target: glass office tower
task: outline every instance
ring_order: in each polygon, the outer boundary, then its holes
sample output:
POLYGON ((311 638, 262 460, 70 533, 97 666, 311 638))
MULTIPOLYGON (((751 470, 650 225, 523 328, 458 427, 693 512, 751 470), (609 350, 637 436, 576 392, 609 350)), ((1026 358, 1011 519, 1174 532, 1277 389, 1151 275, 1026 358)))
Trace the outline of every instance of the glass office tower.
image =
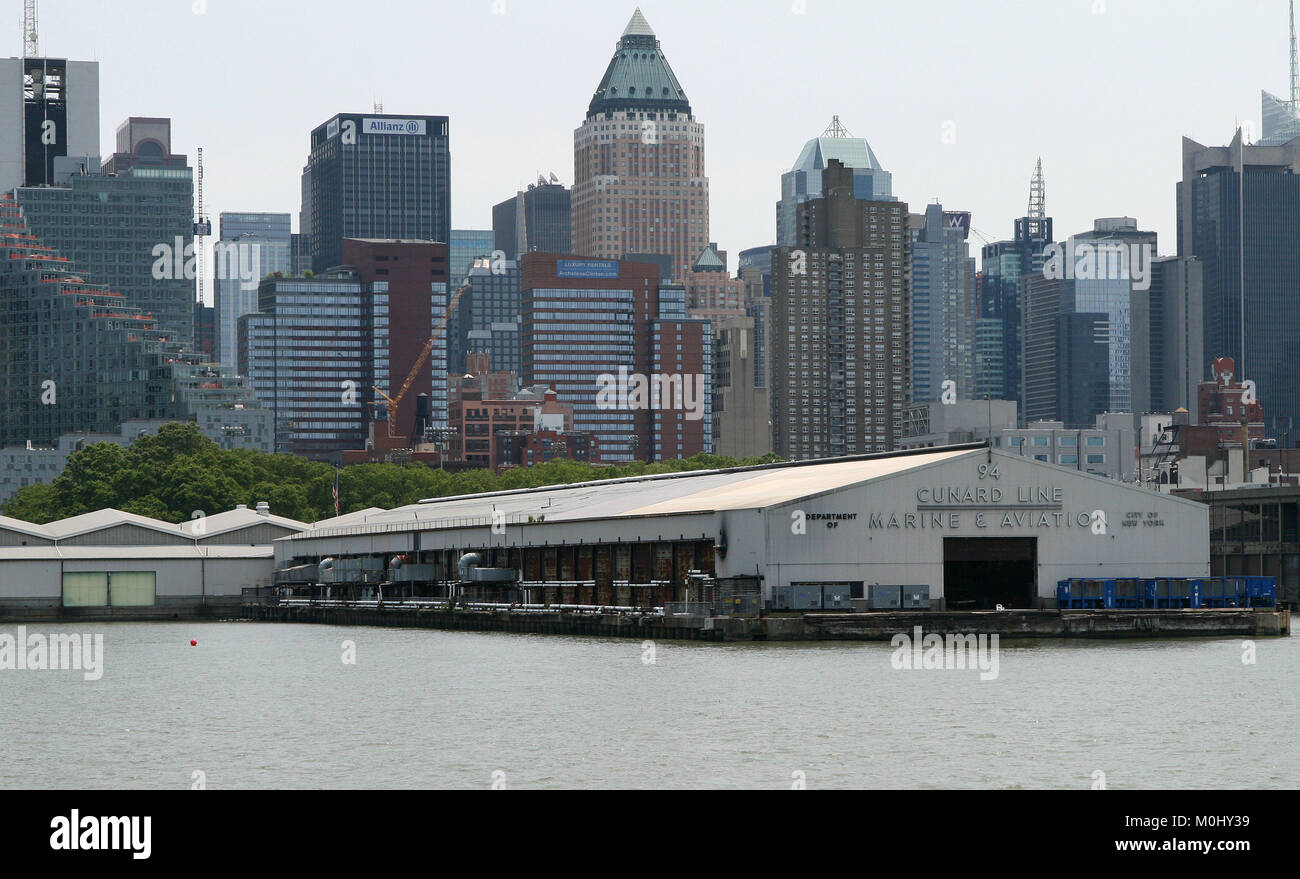
POLYGON ((342 242, 344 238, 426 240, 447 243, 450 239, 450 161, 448 119, 444 116, 401 117, 389 115, 339 114, 312 131, 310 156, 303 172, 304 215, 311 240, 313 270, 318 273, 342 264, 342 242))
POLYGON ((258 289, 263 278, 276 273, 292 274, 292 239, 289 213, 245 213, 223 212, 219 220, 219 242, 214 251, 213 284, 217 326, 216 361, 233 368, 238 358, 237 320, 239 316, 257 311, 258 289))

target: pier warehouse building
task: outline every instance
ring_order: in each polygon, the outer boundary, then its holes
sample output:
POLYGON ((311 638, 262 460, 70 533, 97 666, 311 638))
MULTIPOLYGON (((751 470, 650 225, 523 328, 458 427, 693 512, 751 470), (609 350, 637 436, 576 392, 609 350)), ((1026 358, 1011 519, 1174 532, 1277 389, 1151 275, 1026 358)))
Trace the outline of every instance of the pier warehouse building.
POLYGON ((265 501, 252 510, 245 506, 178 525, 110 508, 41 525, 0 516, 0 619, 44 619, 63 615, 99 619, 153 619, 236 611, 251 591, 270 590, 274 572, 273 539, 309 528, 308 524, 272 514, 265 501))
POLYGON ((1200 577, 1209 575, 1208 513, 1205 505, 979 445, 967 445, 810 462, 652 476, 431 500, 389 511, 367 511, 324 523, 274 542, 278 575, 311 570, 315 588, 330 583, 330 597, 373 597, 379 584, 385 597, 455 595, 483 600, 638 606, 701 598, 703 588, 753 595, 769 609, 780 608, 792 591, 822 597, 824 607, 845 607, 873 585, 927 585, 934 609, 1055 607, 1056 583, 1070 577, 1200 577))

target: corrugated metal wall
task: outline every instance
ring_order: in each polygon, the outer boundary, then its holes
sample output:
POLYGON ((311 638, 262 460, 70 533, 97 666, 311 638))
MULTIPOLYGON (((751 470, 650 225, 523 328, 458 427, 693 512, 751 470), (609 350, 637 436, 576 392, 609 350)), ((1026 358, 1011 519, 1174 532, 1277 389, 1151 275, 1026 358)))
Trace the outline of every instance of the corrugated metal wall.
POLYGON ((0 546, 46 546, 52 544, 54 540, 26 534, 8 529, 0 528, 0 546))
POLYGON ((61 540, 61 544, 71 546, 144 546, 167 545, 193 545, 193 539, 179 532, 173 535, 132 524, 123 524, 117 526, 61 540))
POLYGON ((270 545, 274 540, 291 534, 298 533, 296 530, 273 524, 274 523, 259 523, 237 530, 207 537, 200 536, 198 541, 202 544, 219 545, 270 545))

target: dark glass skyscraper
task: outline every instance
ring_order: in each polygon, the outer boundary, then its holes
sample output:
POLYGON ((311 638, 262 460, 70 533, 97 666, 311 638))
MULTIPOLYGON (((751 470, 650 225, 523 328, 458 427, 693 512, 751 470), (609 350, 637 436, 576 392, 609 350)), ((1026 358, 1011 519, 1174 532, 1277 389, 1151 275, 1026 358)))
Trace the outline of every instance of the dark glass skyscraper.
MULTIPOLYGON (((1203 350, 1203 284, 1201 263, 1193 257, 1166 257, 1152 262, 1152 281, 1149 293, 1149 315, 1150 333, 1147 348, 1150 382, 1150 412, 1171 412, 1180 407, 1189 409, 1191 423, 1198 423, 1198 384, 1205 370, 1203 350)), ((1134 343, 1140 353, 1141 343, 1134 343)))
MULTIPOLYGON (((1023 413, 1022 362, 1024 343, 1022 335, 1023 305, 1027 292, 1026 279, 1041 274, 1044 248, 1053 241, 1052 219, 1026 217, 1015 220, 1015 240, 995 242, 982 248, 982 283, 980 291, 980 318, 986 347, 993 345, 990 334, 996 333, 1000 338, 1000 375, 976 375, 975 383, 995 398, 1020 401, 1023 413)), ((986 362, 991 366, 997 362, 996 356, 986 362)))
POLYGON ((918 402, 942 399, 946 382, 952 382, 952 390, 959 398, 970 399, 974 391, 974 334, 977 309, 974 260, 969 254, 970 213, 945 212, 941 204, 929 204, 923 215, 910 215, 909 220, 910 235, 913 383, 912 401, 918 402))
POLYGON ((1197 257, 1203 269, 1204 362, 1217 357, 1232 357, 1236 362, 1239 380, 1253 380, 1264 408, 1265 428, 1271 437, 1291 430, 1300 412, 1300 383, 1297 379, 1296 352, 1300 350, 1300 174, 1300 138, 1279 146, 1243 146, 1239 133, 1227 147, 1206 147, 1189 139, 1183 139, 1183 176, 1178 188, 1178 255, 1197 257))
POLYGON ((99 63, 34 57, 0 59, 0 194, 21 186, 40 186, 54 184, 58 164, 69 158, 99 157, 100 153, 99 108, 99 63))
POLYGON ((1151 256, 1156 252, 1156 233, 1139 230, 1136 220, 1127 217, 1097 219, 1093 229, 1049 248, 1048 263, 1035 275, 1025 276, 1023 367, 1024 383, 1024 420, 1056 420, 1070 427, 1088 427, 1100 413, 1145 414, 1150 408, 1151 385, 1149 345, 1152 337, 1149 302, 1151 256))
POLYGON ((124 122, 117 132, 118 151, 104 165, 102 174, 94 166, 58 177, 54 186, 22 187, 14 191, 33 233, 70 260, 74 268, 125 296, 124 302, 152 316, 167 339, 193 351, 195 282, 191 245, 193 238, 193 179, 185 156, 171 154, 170 120, 133 118, 124 122))
POLYGON ((469 272, 470 289, 462 297, 454 314, 449 339, 449 369, 458 375, 468 371, 466 355, 472 352, 490 353, 492 371, 512 372, 521 377, 523 368, 520 329, 522 310, 522 296, 518 263, 512 260, 492 261, 475 264, 469 272))
POLYGON ((128 304, 122 293, 86 281, 67 259, 32 235, 15 202, 0 196, 0 363, 0 445, 22 444, 29 440, 48 445, 67 432, 115 432, 123 420, 172 418, 172 373, 167 361, 177 348, 166 345, 153 320, 128 304))
POLYGON ((741 251, 738 258, 738 270, 745 287, 745 302, 746 314, 754 319, 753 342, 755 349, 755 387, 768 388, 770 370, 768 340, 770 324, 770 311, 772 280, 772 261, 775 245, 766 245, 741 251))
MULTIPOLYGON (((1063 312, 1057 316, 1055 331, 1055 356, 1057 367, 1055 399, 1056 403, 1055 419, 1062 422, 1068 427, 1083 428, 1095 423, 1096 416, 1110 411, 1111 389, 1109 371, 1112 349, 1108 339, 1110 326, 1109 315, 1103 312, 1063 312)), ((1076 282, 1064 282, 1068 287, 1076 282)))
POLYGON ((311 237, 313 270, 319 272, 342 264, 342 240, 348 238, 425 240, 447 243, 450 239, 450 158, 447 116, 402 117, 386 115, 340 114, 315 129, 311 135, 311 152, 303 174, 304 212, 311 237))
POLYGON ((366 285, 355 271, 346 271, 305 279, 266 279, 259 287, 259 312, 239 316, 239 372, 247 378, 261 404, 275 413, 275 451, 339 463, 343 451, 364 448, 370 420, 367 404, 373 397, 371 386, 389 387, 388 312, 387 284, 366 285))
POLYGON ((464 283, 475 261, 481 258, 490 258, 495 248, 493 230, 465 230, 453 229, 450 234, 448 253, 448 281, 457 288, 464 283))
POLYGON ((975 386, 978 394, 1019 402, 1022 416, 1026 408, 1023 387, 1023 354, 1026 344, 1023 335, 1024 309, 1027 290, 1025 279, 1041 275, 1045 248, 1053 242, 1052 219, 1045 214, 1045 182, 1040 158, 1031 179, 1027 215, 1015 221, 1013 240, 990 243, 982 249, 982 269, 978 283, 978 306, 975 386))
POLYGON ((1038 421, 1059 421, 1072 429, 1092 424, 1096 414, 1110 410, 1110 387, 1107 368, 1112 356, 1112 346, 1109 340, 1109 314, 1104 311, 1085 309, 1080 300, 1097 298, 1098 292, 1118 294, 1119 282, 1106 282, 1106 286, 1085 295, 1080 287, 1097 283, 1058 278, 1045 278, 1041 275, 1025 277, 1026 294, 1024 308, 1024 404, 1022 419, 1027 423, 1038 421))
POLYGON ((492 213, 495 249, 502 251, 507 259, 517 260, 522 253, 533 251, 556 253, 569 253, 572 249, 571 218, 571 195, 569 190, 558 183, 549 183, 540 177, 537 184, 494 206, 492 213))
POLYGON ((233 367, 237 361, 238 341, 237 320, 240 315, 257 311, 258 289, 263 278, 276 273, 292 274, 292 237, 290 229, 290 215, 286 213, 243 213, 223 212, 219 219, 219 247, 215 249, 214 284, 214 304, 216 311, 216 357, 221 364, 233 367))

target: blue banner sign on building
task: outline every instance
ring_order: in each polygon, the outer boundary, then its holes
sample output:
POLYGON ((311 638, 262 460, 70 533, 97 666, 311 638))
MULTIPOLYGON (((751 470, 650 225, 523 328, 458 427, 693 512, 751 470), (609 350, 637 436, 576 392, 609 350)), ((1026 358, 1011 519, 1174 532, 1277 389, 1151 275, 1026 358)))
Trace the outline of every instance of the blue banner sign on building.
POLYGON ((943 212, 944 224, 950 228, 958 228, 962 230, 964 240, 969 239, 971 220, 971 216, 970 212, 943 212))
POLYGON ((557 265, 557 278, 594 279, 619 279, 619 262, 615 260, 558 260, 557 265))

